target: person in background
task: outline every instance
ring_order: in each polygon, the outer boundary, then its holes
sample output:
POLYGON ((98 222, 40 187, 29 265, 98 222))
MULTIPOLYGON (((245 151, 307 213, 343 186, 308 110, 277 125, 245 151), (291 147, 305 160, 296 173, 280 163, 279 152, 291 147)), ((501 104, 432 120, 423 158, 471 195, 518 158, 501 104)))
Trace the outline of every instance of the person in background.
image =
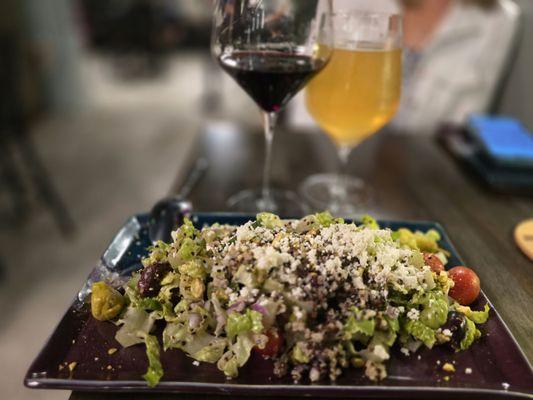
POLYGON ((518 24, 519 14, 518 6, 510 0, 401 0, 404 18, 404 87, 400 109, 391 125, 393 129, 408 133, 431 134, 443 123, 448 122, 462 124, 469 114, 489 111, 504 73, 511 51, 518 24))
MULTIPOLYGON (((433 134, 442 123, 463 123, 469 114, 489 111, 508 62, 518 30, 520 15, 519 7, 511 0, 402 0, 385 2, 379 0, 372 3, 372 11, 402 12, 404 19, 404 79, 401 102, 397 115, 388 127, 397 132, 413 134, 433 134)), ((312 119, 306 112, 302 96, 296 100, 289 120, 296 125, 308 124, 312 119)), ((337 9, 367 9, 371 5, 362 1, 335 0, 333 5, 337 9)))

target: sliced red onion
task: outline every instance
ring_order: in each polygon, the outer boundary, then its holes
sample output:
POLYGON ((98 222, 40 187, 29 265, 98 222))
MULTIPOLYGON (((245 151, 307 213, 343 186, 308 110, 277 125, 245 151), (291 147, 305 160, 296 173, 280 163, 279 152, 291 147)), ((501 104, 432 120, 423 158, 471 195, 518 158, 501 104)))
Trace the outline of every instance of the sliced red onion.
POLYGON ((201 322, 201 317, 199 314, 195 313, 190 313, 189 316, 189 326, 191 329, 195 329, 198 328, 201 322))
POLYGON ((245 305, 243 301, 237 301, 228 307, 227 312, 229 313, 233 311, 237 312, 241 312, 244 308, 245 305))
POLYGON ((258 312, 266 316, 267 314, 268 316, 268 310, 264 307, 261 305, 257 303, 253 303, 250 308, 253 310, 258 312))

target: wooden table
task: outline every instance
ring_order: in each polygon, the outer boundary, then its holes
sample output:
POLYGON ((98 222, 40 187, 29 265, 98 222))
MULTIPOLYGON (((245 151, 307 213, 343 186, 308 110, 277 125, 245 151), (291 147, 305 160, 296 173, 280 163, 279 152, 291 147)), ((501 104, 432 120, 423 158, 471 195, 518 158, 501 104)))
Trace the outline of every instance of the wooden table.
MULTIPOLYGON (((447 231, 467 264, 475 269, 480 277, 483 289, 509 326, 529 360, 533 361, 533 263, 520 253, 513 241, 512 232, 517 223, 533 216, 533 199, 496 194, 481 186, 475 178, 459 168, 431 138, 396 136, 382 134, 370 139, 355 150, 351 157, 350 170, 365 179, 374 189, 373 203, 366 211, 378 218, 432 220, 440 222, 447 231)), ((197 211, 223 211, 228 197, 243 188, 256 187, 260 184, 264 148, 261 135, 232 132, 211 132, 203 135, 190 156, 191 162, 201 156, 206 158, 210 165, 206 174, 196 187, 190 197, 197 211)), ((294 189, 310 174, 335 170, 337 164, 334 149, 324 136, 314 133, 278 132, 274 145, 273 183, 278 187, 294 189)), ((187 395, 177 396, 151 396, 130 394, 122 396, 113 395, 113 399, 199 399, 208 397, 187 395)), ((103 394, 72 393, 71 400, 108 399, 103 394)), ((178 190, 185 174, 177 179, 173 190, 178 190)))

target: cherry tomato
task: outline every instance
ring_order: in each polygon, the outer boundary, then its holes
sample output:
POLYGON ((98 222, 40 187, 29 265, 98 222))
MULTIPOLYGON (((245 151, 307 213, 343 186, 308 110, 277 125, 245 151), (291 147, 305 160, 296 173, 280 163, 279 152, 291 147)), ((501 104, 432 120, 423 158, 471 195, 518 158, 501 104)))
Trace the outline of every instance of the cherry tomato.
POLYGON ((264 350, 257 347, 253 348, 256 352, 264 357, 272 357, 278 354, 281 348, 283 342, 283 338, 277 329, 271 329, 264 334, 268 337, 268 341, 266 344, 264 350))
POLYGON ((455 300, 462 305, 469 305, 475 301, 480 292, 480 281, 478 276, 472 269, 462 266, 456 266, 448 271, 448 275, 454 282, 454 286, 450 289, 449 294, 455 300))
POLYGON ((425 264, 429 266, 432 272, 434 272, 438 274, 439 272, 444 271, 444 266, 440 259, 435 254, 429 253, 423 253, 423 257, 425 262, 425 264))

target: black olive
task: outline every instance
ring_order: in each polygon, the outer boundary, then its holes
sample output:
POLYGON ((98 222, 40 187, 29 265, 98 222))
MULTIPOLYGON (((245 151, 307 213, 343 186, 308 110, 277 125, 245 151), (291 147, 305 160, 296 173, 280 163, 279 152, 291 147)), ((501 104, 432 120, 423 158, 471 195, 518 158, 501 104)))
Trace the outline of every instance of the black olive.
POLYGON ((143 269, 140 276, 137 287, 142 298, 143 297, 153 297, 157 295, 161 287, 161 282, 165 275, 172 270, 170 264, 166 263, 158 263, 147 266, 143 269))
POLYGON ((446 322, 441 328, 443 332, 447 328, 452 334, 449 344, 451 345, 451 347, 457 350, 460 348, 460 343, 464 338, 466 334, 466 317, 461 313, 454 311, 449 311, 446 322))

